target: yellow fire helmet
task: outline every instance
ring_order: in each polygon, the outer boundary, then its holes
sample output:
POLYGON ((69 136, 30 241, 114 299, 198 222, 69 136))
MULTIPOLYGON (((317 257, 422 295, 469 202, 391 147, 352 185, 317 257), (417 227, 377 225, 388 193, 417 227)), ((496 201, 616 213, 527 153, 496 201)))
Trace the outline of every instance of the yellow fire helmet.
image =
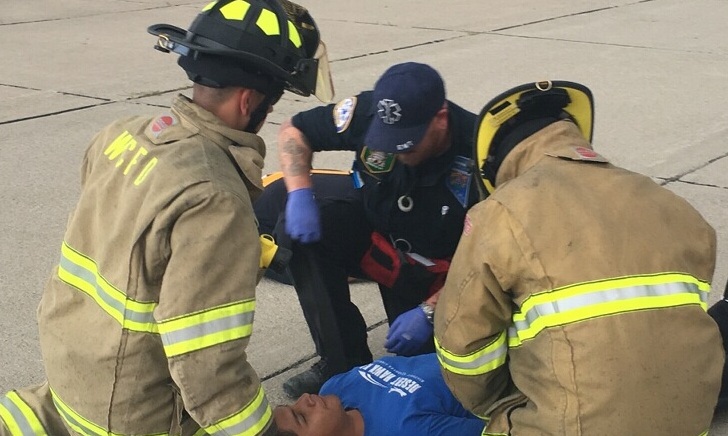
POLYGON ((562 119, 569 119, 575 123, 588 141, 592 140, 594 117, 593 95, 585 85, 567 81, 541 81, 521 85, 504 92, 487 103, 480 112, 476 124, 474 150, 480 170, 481 190, 489 194, 494 191, 497 171, 505 157, 519 142, 552 122, 562 119))

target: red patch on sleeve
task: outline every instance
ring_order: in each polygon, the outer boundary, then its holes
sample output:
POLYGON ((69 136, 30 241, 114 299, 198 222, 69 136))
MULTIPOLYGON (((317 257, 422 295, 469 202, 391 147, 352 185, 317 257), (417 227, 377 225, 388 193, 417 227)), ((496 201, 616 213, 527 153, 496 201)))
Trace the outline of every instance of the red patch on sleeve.
POLYGON ((472 231, 472 221, 470 217, 470 215, 466 214, 463 230, 463 234, 467 236, 468 234, 469 236, 472 231))

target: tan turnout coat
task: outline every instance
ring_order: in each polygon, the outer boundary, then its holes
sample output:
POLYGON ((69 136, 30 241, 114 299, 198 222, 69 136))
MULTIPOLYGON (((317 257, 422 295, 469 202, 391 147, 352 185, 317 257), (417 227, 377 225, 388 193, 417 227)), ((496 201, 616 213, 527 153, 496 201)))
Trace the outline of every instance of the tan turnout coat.
POLYGON ((256 285, 259 278, 260 245, 251 201, 259 192, 265 147, 261 137, 227 128, 215 116, 179 95, 169 112, 153 118, 134 117, 111 124, 95 137, 84 158, 80 199, 68 222, 58 265, 47 285, 38 313, 42 352, 48 381, 43 387, 10 393, 0 404, 0 410, 11 410, 1 417, 14 416, 16 428, 40 423, 49 435, 64 434, 59 425, 76 433, 138 435, 194 433, 200 426, 209 434, 259 435, 270 425, 271 411, 257 375, 247 361, 245 350, 252 330, 256 285), (53 417, 51 397, 61 421, 53 417))
POLYGON ((548 126, 520 143, 506 158, 498 173, 495 193, 471 209, 435 314, 435 337, 445 380, 458 399, 477 415, 491 417, 485 435, 700 435, 708 430, 719 390, 724 356, 718 329, 705 310, 717 252, 715 231, 688 202, 644 176, 614 166, 592 150, 575 125, 564 120, 548 126))

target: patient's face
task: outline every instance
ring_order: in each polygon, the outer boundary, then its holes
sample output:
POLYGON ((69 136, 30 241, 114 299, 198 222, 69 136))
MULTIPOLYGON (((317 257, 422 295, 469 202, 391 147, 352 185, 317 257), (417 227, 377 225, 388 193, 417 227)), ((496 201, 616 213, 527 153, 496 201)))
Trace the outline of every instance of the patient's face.
POLYGON ((304 394, 293 405, 289 405, 276 407, 273 413, 276 423, 280 429, 291 431, 300 436, 345 436, 351 434, 350 423, 338 397, 334 395, 323 396, 304 394))

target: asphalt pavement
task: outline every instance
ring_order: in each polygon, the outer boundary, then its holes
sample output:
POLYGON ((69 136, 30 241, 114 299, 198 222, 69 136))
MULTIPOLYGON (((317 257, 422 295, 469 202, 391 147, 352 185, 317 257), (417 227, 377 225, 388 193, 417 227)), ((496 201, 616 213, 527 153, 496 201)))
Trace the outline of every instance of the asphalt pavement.
MULTIPOLYGON (((305 0, 328 46, 338 100, 372 87, 379 75, 394 62, 415 61, 432 64, 444 76, 449 99, 476 113, 488 100, 512 86, 544 79, 578 81, 592 88, 596 102, 594 143, 597 150, 617 164, 645 174, 689 200, 715 228, 718 234, 718 259, 711 302, 717 301, 728 277, 728 153, 728 2, 724 0, 583 0, 579 1, 409 0, 330 1, 305 0)), ((102 0, 24 1, 0 0, 0 287, 0 392, 43 380, 35 312, 43 287, 56 261, 66 219, 78 196, 81 154, 98 129, 121 116, 158 113, 178 93, 190 94, 189 81, 176 64, 176 58, 151 49, 156 39, 145 32, 148 25, 163 22, 186 27, 207 1, 102 0)), ((293 288, 265 279, 258 288, 258 308, 248 356, 262 378, 272 403, 288 402, 280 387, 283 380, 315 362, 312 344, 293 288)), ((352 285, 354 297, 370 327, 370 345, 377 356, 384 355, 385 318, 376 287, 366 282, 352 285)), ((317 100, 287 94, 276 106, 261 134, 268 145, 265 172, 277 171, 276 132, 281 122, 295 113, 318 104, 317 100)), ((331 152, 315 156, 316 168, 349 169, 351 153, 331 152)), ((712 435, 728 435, 728 413, 716 414, 712 435)), ((644 336, 660 334, 659 326, 644 336)))

